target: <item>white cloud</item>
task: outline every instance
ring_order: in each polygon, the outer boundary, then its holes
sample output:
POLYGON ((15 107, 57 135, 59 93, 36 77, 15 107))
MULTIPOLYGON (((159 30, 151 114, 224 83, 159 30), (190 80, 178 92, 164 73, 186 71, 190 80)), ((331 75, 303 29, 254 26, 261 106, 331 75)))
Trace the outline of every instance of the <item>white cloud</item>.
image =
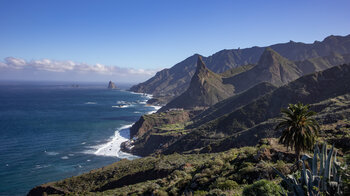
POLYGON ((12 57, 8 57, 4 59, 5 61, 5 63, 7 66, 8 67, 16 69, 22 69, 25 65, 26 67, 26 62, 25 60, 12 57))
POLYGON ((107 76, 117 78, 124 78, 125 82, 128 78, 130 79, 137 80, 137 79, 141 81, 148 78, 153 76, 158 70, 144 69, 124 68, 116 66, 109 66, 101 64, 96 64, 92 65, 84 63, 78 63, 71 61, 58 61, 47 59, 34 60, 28 61, 18 58, 10 57, 6 57, 3 62, 0 62, 0 70, 4 70, 11 71, 11 73, 20 72, 29 74, 38 73, 50 73, 51 75, 56 73, 56 75, 61 74, 61 76, 66 75, 72 75, 76 76, 81 75, 88 75, 94 77, 94 76, 98 77, 107 76))
POLYGON ((6 64, 2 62, 0 62, 0 69, 3 68, 7 67, 7 64, 6 64))

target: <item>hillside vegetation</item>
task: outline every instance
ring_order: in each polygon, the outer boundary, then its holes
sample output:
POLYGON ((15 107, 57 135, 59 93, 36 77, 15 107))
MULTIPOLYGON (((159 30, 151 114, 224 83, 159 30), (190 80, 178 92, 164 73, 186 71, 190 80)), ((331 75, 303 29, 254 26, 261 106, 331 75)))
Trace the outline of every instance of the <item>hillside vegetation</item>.
POLYGON ((82 175, 70 178, 57 182, 45 184, 35 188, 28 195, 32 195, 45 193, 50 194, 95 195, 163 195, 200 194, 241 194, 244 187, 261 178, 272 180, 276 183, 281 182, 271 168, 273 166, 279 169, 284 173, 289 173, 293 162, 295 158, 295 155, 286 151, 284 147, 277 144, 275 140, 266 140, 256 147, 248 147, 237 149, 233 149, 220 153, 182 155, 178 154, 151 156, 130 161, 123 160, 108 166, 90 172, 82 175), (283 156, 286 162, 278 160, 280 156, 283 156))

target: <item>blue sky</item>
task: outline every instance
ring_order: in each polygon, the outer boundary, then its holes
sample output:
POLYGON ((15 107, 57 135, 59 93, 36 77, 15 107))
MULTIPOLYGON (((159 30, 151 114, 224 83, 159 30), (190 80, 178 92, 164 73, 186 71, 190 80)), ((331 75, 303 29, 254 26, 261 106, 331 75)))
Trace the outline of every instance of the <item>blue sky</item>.
POLYGON ((70 62, 81 65, 95 65, 117 66, 118 70, 132 70, 140 74, 137 79, 142 80, 153 75, 154 71, 162 68, 169 67, 191 55, 197 53, 207 56, 223 49, 242 48, 254 46, 264 46, 291 40, 305 42, 311 42, 324 39, 327 35, 350 35, 350 27, 349 23, 350 15, 350 1, 346 0, 328 1, 285 1, 277 0, 273 1, 215 0, 179 0, 175 1, 161 0, 119 0, 79 0, 0 0, 0 62, 6 62, 5 58, 11 57, 30 62, 36 61, 55 62, 57 66, 70 62))

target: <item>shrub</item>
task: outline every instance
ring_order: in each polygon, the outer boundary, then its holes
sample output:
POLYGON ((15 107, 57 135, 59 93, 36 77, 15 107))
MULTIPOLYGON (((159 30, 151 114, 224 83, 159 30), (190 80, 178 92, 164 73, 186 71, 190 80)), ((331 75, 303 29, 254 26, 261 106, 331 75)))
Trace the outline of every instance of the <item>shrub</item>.
POLYGON ((267 180, 262 180, 258 181, 253 183, 254 184, 248 185, 246 186, 243 191, 243 196, 280 196, 283 191, 281 187, 278 185, 274 184, 274 183, 267 180))
POLYGON ((197 180, 197 181, 201 186, 202 184, 202 186, 207 184, 209 181, 210 180, 206 177, 203 177, 197 180))
POLYGON ((208 196, 226 196, 226 195, 222 190, 218 189, 213 189, 209 191, 208 196))
POLYGON ((203 196, 207 195, 208 192, 203 190, 198 190, 194 192, 194 196, 203 196))
POLYGON ((239 187, 238 183, 232 180, 227 180, 223 182, 218 182, 216 185, 216 187, 222 190, 230 190, 235 189, 239 187))
POLYGON ((240 169, 239 169, 238 173, 242 176, 247 174, 250 173, 255 173, 256 169, 256 168, 253 163, 249 162, 245 162, 242 164, 242 168, 240 169))
POLYGON ((153 194, 156 196, 168 196, 168 193, 166 191, 162 190, 158 190, 153 194))
POLYGON ((177 187, 171 187, 170 192, 169 190, 169 195, 173 196, 180 195, 178 194, 179 190, 177 187))

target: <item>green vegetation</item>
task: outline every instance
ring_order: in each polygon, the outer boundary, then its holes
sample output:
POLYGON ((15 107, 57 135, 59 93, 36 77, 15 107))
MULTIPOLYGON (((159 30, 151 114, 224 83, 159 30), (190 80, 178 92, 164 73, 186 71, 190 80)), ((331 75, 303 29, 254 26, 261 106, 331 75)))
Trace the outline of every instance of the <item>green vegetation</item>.
POLYGON ((282 121, 277 125, 276 129, 282 129, 282 135, 279 141, 283 144, 288 147, 294 148, 296 154, 299 160, 301 152, 307 149, 311 149, 314 145, 318 134, 319 126, 317 122, 313 117, 316 113, 314 111, 310 111, 310 105, 304 105, 301 103, 296 104, 289 104, 288 108, 281 111, 283 115, 280 121, 282 121))
POLYGON ((243 191, 243 196, 279 196, 283 195, 283 189, 278 185, 274 183, 264 179, 253 183, 253 184, 246 186, 243 191))
MULTIPOLYGON (((77 195, 140 195, 144 194, 165 195, 180 195, 186 193, 191 193, 195 195, 241 195, 244 187, 262 178, 273 180, 277 177, 271 167, 289 167, 292 163, 283 163, 283 166, 277 160, 265 156, 261 151, 259 147, 245 147, 231 150, 219 153, 182 155, 178 154, 149 156, 131 161, 123 160, 100 169, 94 170, 88 173, 53 183, 49 183, 41 186, 49 195, 55 193, 53 190, 59 190, 66 194, 77 195)), ((264 149, 275 153, 285 153, 278 151, 271 151, 273 147, 265 144, 264 149)))
POLYGON ((184 124, 176 123, 172 124, 167 124, 163 125, 160 127, 154 127, 164 131, 176 130, 180 130, 184 129, 184 124))

